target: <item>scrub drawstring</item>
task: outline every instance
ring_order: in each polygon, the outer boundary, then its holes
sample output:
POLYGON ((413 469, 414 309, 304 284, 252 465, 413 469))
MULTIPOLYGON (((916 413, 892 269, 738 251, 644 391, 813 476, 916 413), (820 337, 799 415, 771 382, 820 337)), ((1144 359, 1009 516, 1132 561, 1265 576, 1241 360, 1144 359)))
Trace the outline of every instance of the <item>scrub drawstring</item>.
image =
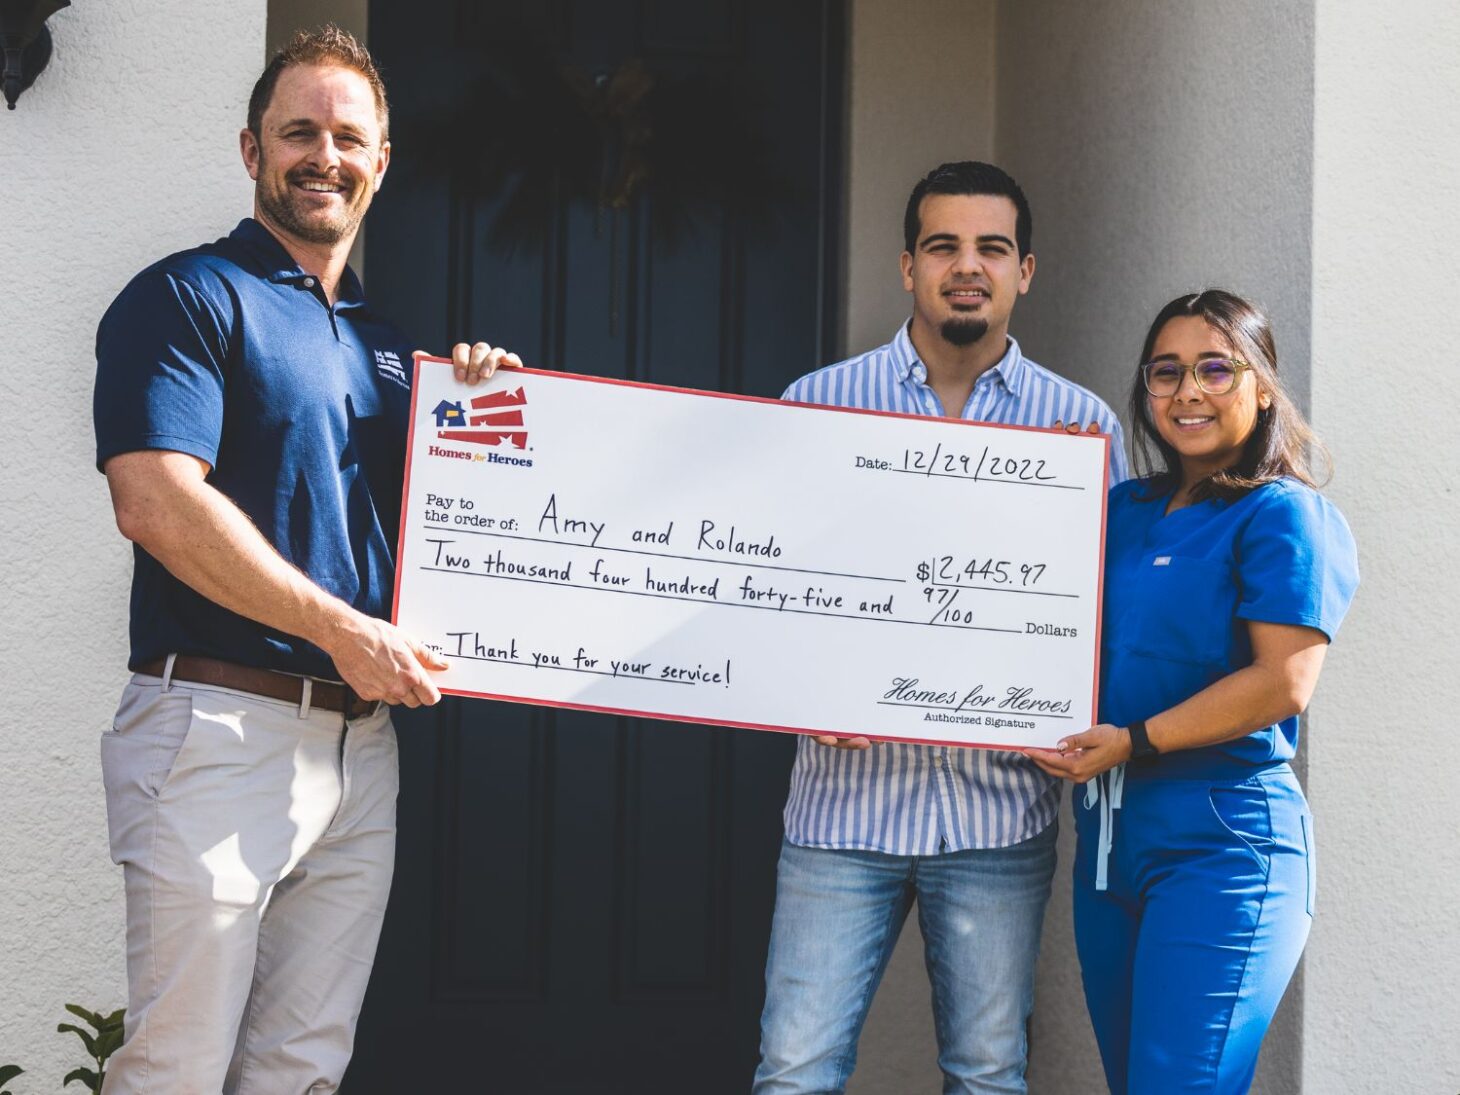
POLYGON ((1113 842, 1114 812, 1122 806, 1125 765, 1121 764, 1087 782, 1084 805, 1089 810, 1098 804, 1101 810, 1095 885, 1096 891, 1106 891, 1108 887, 1108 861, 1113 842), (1102 780, 1105 785, 1105 792, 1101 793, 1102 780))

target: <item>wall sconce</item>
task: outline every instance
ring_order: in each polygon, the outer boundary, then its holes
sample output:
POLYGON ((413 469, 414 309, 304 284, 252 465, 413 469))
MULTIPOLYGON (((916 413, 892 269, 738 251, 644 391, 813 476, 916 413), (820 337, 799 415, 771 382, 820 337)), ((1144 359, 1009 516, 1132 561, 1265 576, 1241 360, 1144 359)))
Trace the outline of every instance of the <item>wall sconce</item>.
POLYGON ((4 49, 3 92, 9 109, 14 111, 19 95, 30 86, 49 61, 52 50, 51 35, 44 25, 49 17, 70 4, 70 0, 0 0, 0 49, 4 49))

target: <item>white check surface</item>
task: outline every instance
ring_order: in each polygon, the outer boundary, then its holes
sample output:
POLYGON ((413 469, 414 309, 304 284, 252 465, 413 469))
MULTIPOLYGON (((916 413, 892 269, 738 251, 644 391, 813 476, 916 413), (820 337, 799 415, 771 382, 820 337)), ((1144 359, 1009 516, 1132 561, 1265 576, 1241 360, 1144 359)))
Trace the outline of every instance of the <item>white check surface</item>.
POLYGON ((446 692, 774 729, 1000 747, 1045 745, 1092 724, 1106 469, 1105 438, 746 400, 523 370, 502 370, 485 386, 458 385, 448 366, 426 358, 418 367, 398 577, 396 622, 445 654, 453 667, 437 681, 446 692))

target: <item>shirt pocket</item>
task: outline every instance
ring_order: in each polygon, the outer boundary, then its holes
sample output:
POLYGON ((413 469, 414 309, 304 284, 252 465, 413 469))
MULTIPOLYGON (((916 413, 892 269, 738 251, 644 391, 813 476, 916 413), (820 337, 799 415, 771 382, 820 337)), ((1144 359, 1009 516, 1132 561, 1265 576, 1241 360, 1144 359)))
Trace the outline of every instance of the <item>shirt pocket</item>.
POLYGON ((1116 642, 1143 656, 1204 665, 1223 664, 1227 658, 1236 605, 1237 593, 1231 567, 1227 562, 1179 556, 1154 554, 1146 558, 1138 574, 1135 595, 1117 623, 1116 642))

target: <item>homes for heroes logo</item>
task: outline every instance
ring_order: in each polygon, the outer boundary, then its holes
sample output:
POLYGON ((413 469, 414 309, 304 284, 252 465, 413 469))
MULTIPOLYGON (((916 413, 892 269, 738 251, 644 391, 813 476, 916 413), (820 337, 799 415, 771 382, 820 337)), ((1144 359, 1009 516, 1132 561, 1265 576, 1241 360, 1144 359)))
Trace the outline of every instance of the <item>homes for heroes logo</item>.
MULTIPOLYGON (((527 399, 524 389, 520 387, 513 391, 493 392, 470 399, 471 414, 464 408, 461 401, 441 400, 430 414, 434 416, 438 439, 495 448, 507 443, 517 450, 526 450, 528 434, 524 426, 524 411, 527 399)), ((433 444, 429 450, 431 455, 525 466, 531 466, 531 459, 506 456, 493 452, 487 454, 447 449, 433 444)))

